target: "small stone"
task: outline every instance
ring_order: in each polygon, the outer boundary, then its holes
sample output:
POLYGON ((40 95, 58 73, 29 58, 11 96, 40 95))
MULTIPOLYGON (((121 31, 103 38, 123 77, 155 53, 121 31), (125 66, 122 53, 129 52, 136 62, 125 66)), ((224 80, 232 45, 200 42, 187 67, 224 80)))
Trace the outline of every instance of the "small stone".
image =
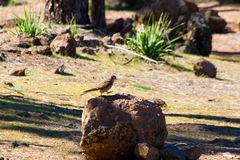
POLYGON ((124 44, 124 40, 120 33, 116 33, 112 36, 111 40, 112 38, 113 43, 118 44, 124 44))
POLYGON ((5 61, 6 59, 6 57, 4 53, 1 53, 0 56, 0 61, 5 61))
POLYGON ((11 145, 13 148, 19 147, 20 145, 17 141, 13 141, 11 145))
POLYGON ((138 159, 143 160, 158 160, 160 156, 159 154, 159 150, 157 148, 150 146, 146 143, 140 143, 138 144, 137 144, 134 150, 134 154, 138 159))
POLYGON ((31 117, 30 113, 28 112, 19 112, 21 113, 17 113, 16 115, 22 117, 28 118, 31 117))
POLYGON ((65 74, 65 71, 66 67, 63 63, 61 66, 56 69, 54 73, 57 74, 65 74))
POLYGON ((14 87, 13 83, 9 82, 4 82, 4 85, 6 85, 10 87, 14 87))
POLYGON ((96 55, 95 51, 91 48, 89 47, 84 47, 80 48, 80 50, 83 54, 84 53, 91 55, 96 55))
POLYGON ((112 45, 113 43, 112 39, 110 38, 112 37, 106 36, 103 38, 103 43, 106 45, 112 45))
POLYGON ((9 72, 9 75, 14 76, 26 76, 26 72, 25 74, 26 68, 22 68, 24 69, 14 69, 9 72))

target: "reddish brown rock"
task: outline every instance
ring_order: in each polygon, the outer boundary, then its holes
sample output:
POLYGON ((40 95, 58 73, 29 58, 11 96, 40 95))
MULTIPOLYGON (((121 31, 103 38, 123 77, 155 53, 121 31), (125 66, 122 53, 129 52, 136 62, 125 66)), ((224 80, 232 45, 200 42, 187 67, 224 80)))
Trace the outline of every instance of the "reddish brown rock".
POLYGON ((134 157, 134 149, 138 143, 146 143, 150 146, 157 148, 161 148, 162 147, 167 136, 167 131, 166 126, 165 117, 160 107, 156 104, 149 101, 138 98, 131 95, 115 95, 111 96, 103 96, 95 98, 89 100, 87 105, 84 110, 82 117, 82 137, 80 145, 83 151, 90 160, 102 159, 103 160, 121 160, 130 158, 134 157))
POLYGON ((66 56, 74 55, 76 52, 77 43, 76 42, 73 36, 69 33, 64 33, 60 34, 54 39, 50 45, 51 48, 54 53, 59 54, 66 56))
POLYGON ((200 76, 207 76, 211 78, 216 78, 217 73, 217 69, 214 64, 207 60, 203 59, 202 59, 198 61, 194 64, 194 69, 195 75, 200 76))

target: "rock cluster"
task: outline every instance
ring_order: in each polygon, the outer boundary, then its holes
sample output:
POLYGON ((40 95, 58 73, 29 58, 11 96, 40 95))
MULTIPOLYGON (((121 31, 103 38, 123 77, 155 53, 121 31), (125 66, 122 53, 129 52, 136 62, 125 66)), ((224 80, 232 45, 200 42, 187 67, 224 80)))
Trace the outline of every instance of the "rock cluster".
POLYGON ((95 98, 89 100, 83 112, 82 119, 82 138, 80 144, 82 150, 88 160, 130 160, 134 159, 145 160, 151 160, 168 159, 172 157, 180 160, 179 157, 184 159, 190 158, 191 160, 195 160, 200 157, 201 153, 195 152, 197 150, 179 150, 178 148, 171 145, 166 145, 165 142, 168 133, 166 128, 165 115, 163 114, 159 104, 130 95, 113 95, 111 96, 103 96, 95 98))
POLYGON ((180 34, 186 34, 188 35, 186 39, 183 39, 183 47, 180 47, 182 51, 194 54, 198 54, 206 56, 210 54, 212 50, 212 33, 221 33, 225 31, 226 24, 228 23, 218 15, 217 11, 209 10, 205 11, 201 11, 195 3, 189 0, 155 0, 154 2, 150 3, 150 5, 145 7, 138 12, 135 17, 135 21, 142 21, 147 22, 153 13, 155 20, 158 20, 162 13, 167 13, 172 21, 172 24, 183 24, 183 27, 179 27, 172 36, 177 36, 180 34))
POLYGON ((159 106, 149 101, 145 100, 129 95, 115 95, 113 96, 109 96, 99 97, 89 100, 87 105, 83 113, 82 118, 82 132, 81 147, 89 159, 94 159, 111 160, 115 160, 128 159, 133 157, 133 153, 134 149, 138 143, 146 143, 150 146, 160 148, 163 146, 167 136, 167 131, 166 126, 165 117, 161 110, 159 106))

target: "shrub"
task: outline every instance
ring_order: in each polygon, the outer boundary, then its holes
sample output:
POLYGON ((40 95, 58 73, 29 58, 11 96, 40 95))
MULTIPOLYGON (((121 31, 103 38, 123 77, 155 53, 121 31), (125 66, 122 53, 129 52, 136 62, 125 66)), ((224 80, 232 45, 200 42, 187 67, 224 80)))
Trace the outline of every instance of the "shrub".
POLYGON ((36 13, 31 11, 31 9, 28 13, 24 7, 24 19, 17 17, 18 19, 17 24, 17 28, 15 32, 14 33, 16 34, 23 33, 27 35, 34 36, 40 35, 42 32, 46 30, 46 28, 42 22, 41 23, 40 15, 36 13))
POLYGON ((169 34, 181 25, 173 26, 175 27, 170 27, 171 23, 171 21, 166 14, 161 14, 159 21, 155 22, 153 21, 154 17, 152 15, 149 19, 148 23, 146 24, 142 23, 140 28, 137 30, 135 30, 135 35, 127 40, 127 44, 129 48, 134 50, 138 53, 142 55, 150 58, 156 60, 160 60, 162 56, 168 53, 172 52, 175 46, 175 42, 183 36, 179 36, 173 39, 169 39, 169 34), (149 22, 152 21, 152 23, 149 22))

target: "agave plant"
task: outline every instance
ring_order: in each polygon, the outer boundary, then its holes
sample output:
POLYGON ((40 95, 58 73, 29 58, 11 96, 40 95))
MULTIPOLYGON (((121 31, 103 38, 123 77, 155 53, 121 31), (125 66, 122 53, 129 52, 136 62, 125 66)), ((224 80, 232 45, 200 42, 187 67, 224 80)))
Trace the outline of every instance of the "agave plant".
POLYGON ((76 22, 76 16, 73 16, 70 22, 70 28, 72 36, 75 37, 78 35, 78 30, 76 22))
POLYGON ((175 42, 183 36, 179 36, 173 39, 169 39, 169 34, 177 28, 181 26, 179 25, 178 25, 171 27, 171 21, 168 17, 167 14, 162 14, 157 22, 153 20, 154 18, 155 17, 151 16, 150 17, 147 24, 142 23, 139 29, 135 30, 135 34, 134 34, 133 38, 129 38, 127 41, 127 46, 128 44, 129 48, 134 50, 138 53, 144 56, 146 56, 152 59, 156 60, 160 60, 162 56, 168 53, 172 52, 175 46, 175 42))

